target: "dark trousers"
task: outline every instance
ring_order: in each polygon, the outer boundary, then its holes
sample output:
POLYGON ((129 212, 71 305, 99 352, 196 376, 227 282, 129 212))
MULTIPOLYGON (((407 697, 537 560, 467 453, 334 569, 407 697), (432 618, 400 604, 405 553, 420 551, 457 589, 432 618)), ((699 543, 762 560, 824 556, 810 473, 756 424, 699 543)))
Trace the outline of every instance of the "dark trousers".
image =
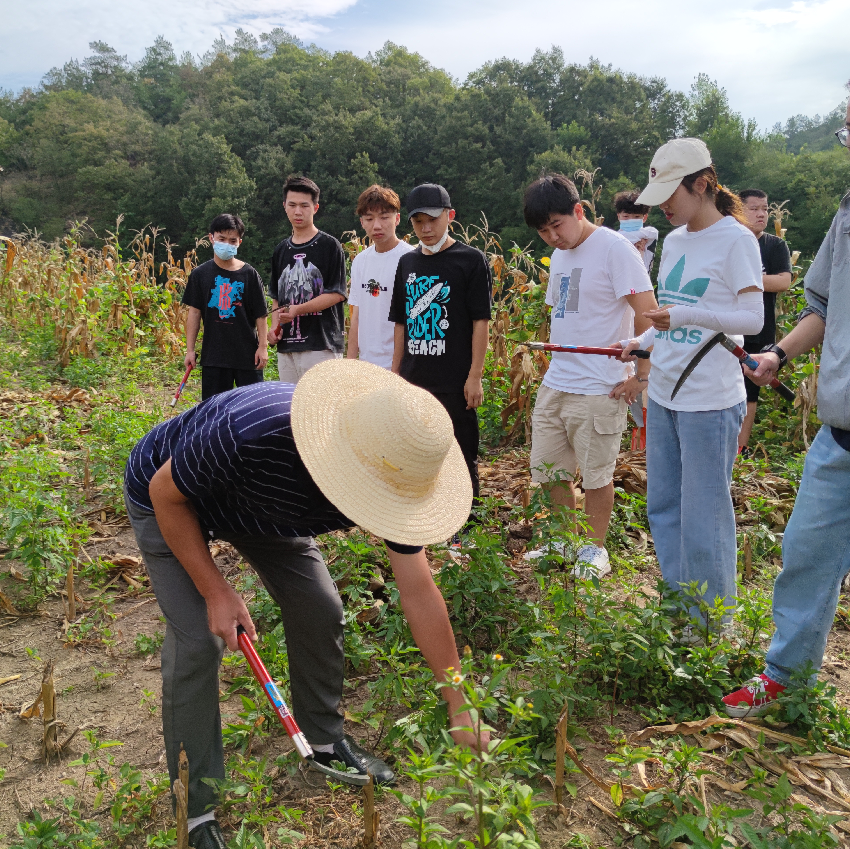
POLYGON ((467 409, 467 404, 463 392, 455 393, 433 393, 449 414, 453 425, 454 435, 462 452, 468 468, 472 484, 474 504, 478 503, 479 495, 478 455, 480 437, 477 413, 476 409, 467 409))
POLYGON ((233 369, 220 367, 202 366, 201 370, 202 392, 202 400, 232 389, 236 387, 240 387, 263 382, 263 369, 233 369))
MULTIPOLYGON (((163 733, 169 774, 172 785, 177 776, 179 749, 184 746, 190 763, 189 817, 199 816, 218 803, 217 793, 202 778, 224 778, 225 771, 219 703, 219 665, 225 649, 224 642, 208 630, 206 602, 161 535, 155 514, 125 500, 130 521, 158 602, 167 622, 161 657, 163 733)), ((257 573, 271 596, 281 609, 287 649, 293 713, 302 731, 313 744, 335 743, 343 738, 343 716, 337 711, 342 693, 344 668, 343 639, 344 614, 341 599, 313 539, 218 534, 232 544, 257 573)))

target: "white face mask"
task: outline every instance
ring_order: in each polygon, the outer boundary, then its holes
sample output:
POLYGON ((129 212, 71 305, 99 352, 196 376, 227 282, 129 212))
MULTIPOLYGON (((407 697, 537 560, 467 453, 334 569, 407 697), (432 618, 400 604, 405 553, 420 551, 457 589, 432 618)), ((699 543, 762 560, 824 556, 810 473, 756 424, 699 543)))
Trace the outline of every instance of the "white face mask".
POLYGON ((440 240, 432 246, 429 246, 420 240, 420 245, 424 251, 428 251, 432 254, 438 253, 445 244, 449 236, 449 229, 447 226, 446 230, 440 240))

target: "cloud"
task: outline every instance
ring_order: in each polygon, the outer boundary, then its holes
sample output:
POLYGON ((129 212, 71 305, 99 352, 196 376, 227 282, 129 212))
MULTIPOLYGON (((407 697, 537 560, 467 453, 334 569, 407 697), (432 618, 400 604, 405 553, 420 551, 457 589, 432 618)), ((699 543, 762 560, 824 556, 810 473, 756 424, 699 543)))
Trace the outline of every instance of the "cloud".
POLYGON ((146 0, 145 5, 112 0, 37 0, 30 4, 8 4, 4 12, 4 32, 9 33, 0 56, 0 86, 14 89, 37 83, 49 68, 88 55, 88 42, 101 39, 136 61, 159 34, 171 41, 177 53, 203 55, 221 34, 230 40, 238 27, 257 35, 279 26, 328 50, 348 50, 362 56, 390 40, 416 51, 460 80, 484 63, 502 56, 528 61, 536 48, 562 47, 568 61, 586 63, 591 56, 626 71, 665 78, 670 86, 687 91, 697 74, 703 71, 727 89, 732 107, 765 128, 794 114, 827 113, 846 96, 843 85, 850 73, 846 45, 850 24, 850 4, 845 0, 713 0, 712 5, 664 0, 607 0, 595 3, 554 3, 550 0, 431 0, 426 8, 385 0, 248 0, 234 4, 211 0, 146 0))

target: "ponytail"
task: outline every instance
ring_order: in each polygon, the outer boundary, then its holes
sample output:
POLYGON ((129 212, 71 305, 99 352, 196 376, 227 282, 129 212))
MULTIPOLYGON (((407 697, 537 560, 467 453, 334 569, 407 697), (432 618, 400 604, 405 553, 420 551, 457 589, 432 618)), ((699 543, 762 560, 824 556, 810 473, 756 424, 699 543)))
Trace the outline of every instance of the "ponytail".
POLYGON ((720 184, 713 164, 705 168, 683 178, 682 183, 690 194, 694 194, 693 186, 698 178, 703 177, 706 182, 706 195, 712 198, 717 209, 723 216, 732 216, 740 223, 749 228, 748 222, 744 214, 743 205, 738 195, 720 184))

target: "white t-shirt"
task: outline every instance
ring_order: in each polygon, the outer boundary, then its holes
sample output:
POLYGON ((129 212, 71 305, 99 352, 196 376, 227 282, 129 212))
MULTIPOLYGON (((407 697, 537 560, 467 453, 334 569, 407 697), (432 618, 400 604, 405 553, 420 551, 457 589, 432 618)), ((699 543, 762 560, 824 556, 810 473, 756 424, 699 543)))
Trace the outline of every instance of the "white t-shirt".
MULTIPOLYGON (((675 229, 665 238, 658 278, 658 301, 660 306, 681 304, 715 312, 730 312, 738 309, 738 293, 743 289, 755 286, 762 290, 762 268, 758 244, 752 232, 729 215, 707 228, 690 233, 685 226, 675 229)), ((671 402, 670 397, 677 381, 693 357, 717 332, 694 326, 685 326, 668 331, 656 333, 652 355, 648 395, 658 404, 677 411, 702 411, 726 409, 745 400, 745 387, 739 361, 729 352, 718 345, 699 363, 671 402)), ((742 336, 729 336, 740 345, 744 342, 742 336)))
MULTIPOLYGON (((624 296, 652 290, 652 285, 641 258, 631 243, 618 233, 608 228, 600 227, 575 249, 555 250, 551 258, 550 273, 545 302, 552 307, 550 339, 554 344, 604 347, 633 335, 634 312, 624 296)), ((551 364, 543 379, 544 385, 559 391, 585 395, 607 395, 615 384, 627 378, 633 371, 631 366, 603 356, 553 352, 551 364)))
POLYGON ((357 255, 352 262, 350 291, 348 300, 350 305, 358 307, 358 336, 359 358, 388 369, 392 366, 395 324, 388 320, 396 270, 400 256, 414 249, 408 244, 401 240, 391 251, 378 253, 373 245, 357 255))
POLYGON ((647 243, 643 253, 643 258, 645 266, 648 272, 651 270, 655 255, 659 233, 655 227, 645 225, 639 229, 628 231, 622 230, 617 231, 634 245, 640 241, 646 239, 647 243))

